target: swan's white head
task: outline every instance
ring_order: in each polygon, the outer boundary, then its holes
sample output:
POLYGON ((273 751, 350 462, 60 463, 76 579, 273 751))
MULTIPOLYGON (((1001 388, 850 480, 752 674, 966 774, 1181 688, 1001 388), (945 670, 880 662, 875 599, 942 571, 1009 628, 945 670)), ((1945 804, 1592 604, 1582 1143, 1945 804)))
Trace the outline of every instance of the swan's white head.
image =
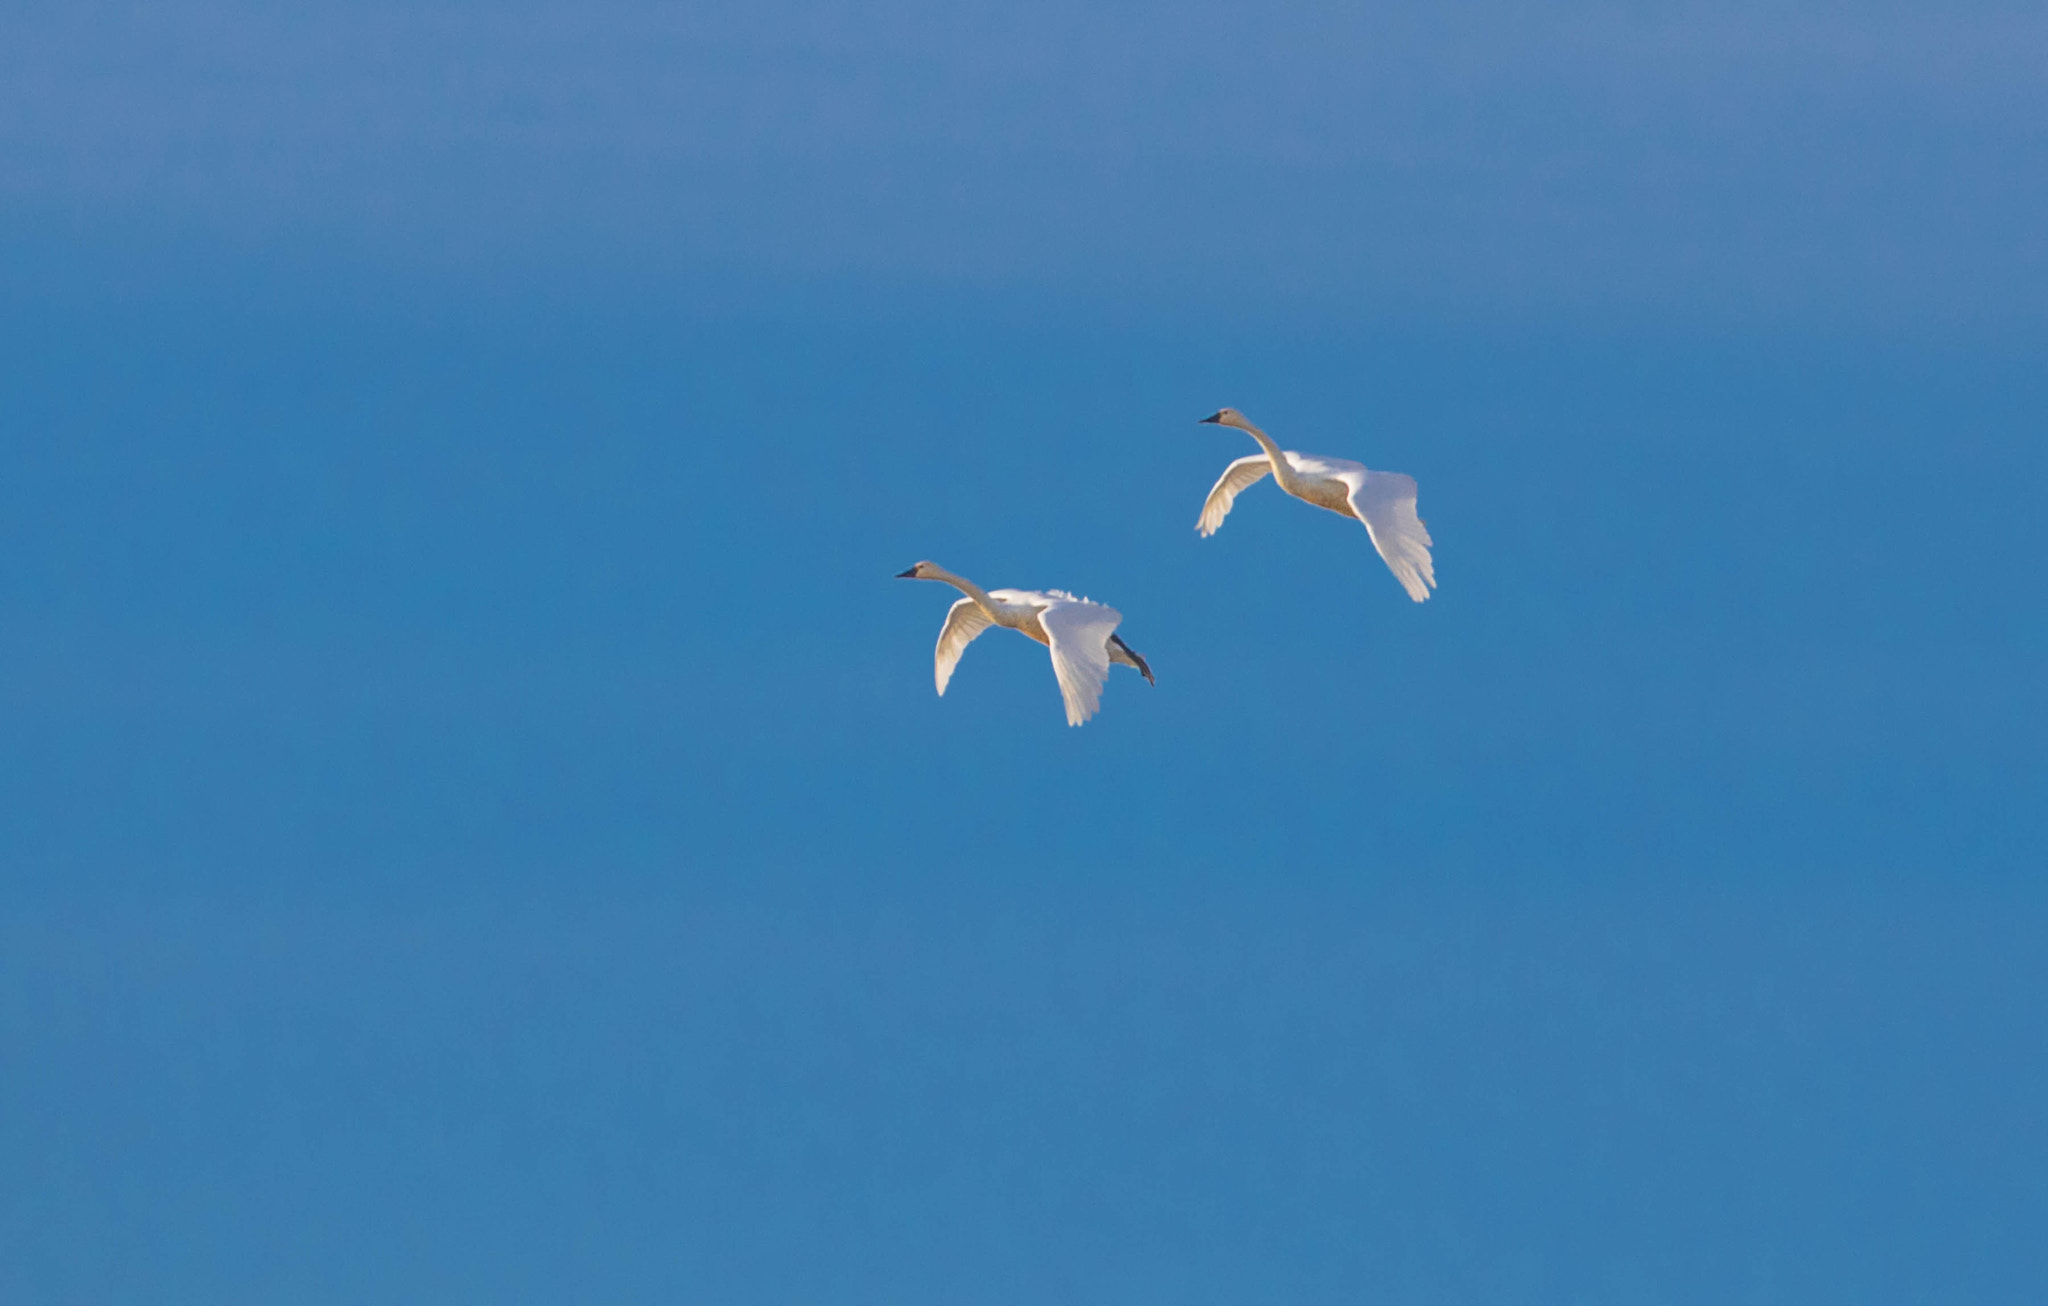
POLYGON ((1249 428, 1250 423, 1237 409, 1225 407, 1208 417, 1200 419, 1200 423, 1225 425, 1243 429, 1249 428))
POLYGON ((920 561, 901 573, 897 573, 896 578, 929 579, 941 579, 944 574, 942 569, 932 562, 928 561, 920 561))

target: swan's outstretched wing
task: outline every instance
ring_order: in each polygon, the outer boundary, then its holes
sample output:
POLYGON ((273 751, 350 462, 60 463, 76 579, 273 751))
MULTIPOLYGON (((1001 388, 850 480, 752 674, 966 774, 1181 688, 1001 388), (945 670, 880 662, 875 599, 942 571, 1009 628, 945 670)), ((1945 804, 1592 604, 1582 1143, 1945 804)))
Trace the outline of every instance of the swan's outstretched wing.
POLYGON ((994 623, 987 613, 973 598, 962 598, 953 605, 943 626, 935 650, 935 680, 938 696, 944 695, 955 668, 967 645, 994 623))
POLYGON ((1111 665, 1107 642, 1122 618, 1114 608, 1083 600, 1062 600, 1040 611, 1039 621, 1047 637, 1053 666, 1065 705, 1068 725, 1079 726, 1098 711, 1100 694, 1111 665))
POLYGON ((1230 511, 1238 494, 1271 472, 1271 464, 1267 456, 1263 453, 1238 459, 1229 465, 1206 499, 1196 528, 1204 538, 1213 535, 1230 511))
POLYGON ((1416 511, 1417 487, 1413 478, 1403 474, 1359 469, 1340 472, 1336 478, 1348 486, 1348 502, 1368 530, 1376 549, 1412 599, 1419 603, 1429 598, 1429 588, 1436 585, 1430 551, 1432 540, 1416 511))

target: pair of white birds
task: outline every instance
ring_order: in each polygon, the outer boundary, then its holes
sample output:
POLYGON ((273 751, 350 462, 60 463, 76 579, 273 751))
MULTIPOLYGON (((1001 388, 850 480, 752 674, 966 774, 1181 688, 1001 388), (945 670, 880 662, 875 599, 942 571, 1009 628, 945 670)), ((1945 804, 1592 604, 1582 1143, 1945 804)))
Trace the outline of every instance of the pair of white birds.
MULTIPOLYGON (((1262 452, 1232 462, 1206 498, 1196 530, 1206 538, 1217 531, 1239 494, 1270 473, 1287 494, 1362 523, 1383 560, 1414 601, 1424 602, 1435 582, 1430 551, 1432 540, 1416 511, 1417 485, 1408 475, 1370 470, 1356 462, 1285 451, 1234 408, 1224 408, 1201 422, 1240 428, 1260 444, 1262 452)), ((1116 609, 1059 591, 986 590, 926 560, 901 573, 898 577, 944 581, 967 595, 953 605, 943 626, 935 651, 935 683, 941 697, 966 646, 992 625, 1012 629, 1048 647, 1070 726, 1079 726, 1098 711, 1101 691, 1112 663, 1132 667, 1154 684, 1147 662, 1114 633, 1122 617, 1116 609)))

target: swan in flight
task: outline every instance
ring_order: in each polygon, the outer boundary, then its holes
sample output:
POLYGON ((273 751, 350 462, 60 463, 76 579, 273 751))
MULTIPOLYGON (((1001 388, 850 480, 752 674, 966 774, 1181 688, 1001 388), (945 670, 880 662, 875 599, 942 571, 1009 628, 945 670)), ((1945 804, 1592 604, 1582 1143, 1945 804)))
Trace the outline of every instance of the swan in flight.
POLYGON ((939 636, 935 654, 935 684, 941 698, 967 645, 992 625, 1013 629, 1048 647, 1070 726, 1079 726, 1097 712, 1102 687, 1113 662, 1137 669, 1149 683, 1155 683, 1146 661, 1114 633, 1122 615, 1114 609, 1061 591, 1028 591, 1009 589, 987 590, 928 561, 920 561, 897 577, 947 582, 967 595, 952 606, 939 636))
POLYGON ((1196 530, 1205 538, 1214 534, 1230 511, 1237 496, 1271 472, 1284 492, 1319 507, 1362 521, 1381 557, 1414 602, 1424 602, 1436 583, 1429 549, 1433 541, 1416 512, 1417 483, 1405 474, 1369 470, 1360 463, 1280 450, 1273 440, 1236 410, 1226 407, 1200 422, 1236 427, 1256 440, 1264 452, 1236 460, 1229 465, 1205 501, 1196 530))

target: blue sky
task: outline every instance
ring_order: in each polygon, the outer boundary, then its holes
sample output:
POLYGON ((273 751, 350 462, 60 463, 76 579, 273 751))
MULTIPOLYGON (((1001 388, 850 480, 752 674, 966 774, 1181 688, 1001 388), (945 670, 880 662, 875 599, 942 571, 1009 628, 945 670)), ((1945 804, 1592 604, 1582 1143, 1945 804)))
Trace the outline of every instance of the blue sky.
POLYGON ((626 281, 734 270, 752 277, 875 281, 1239 308, 1258 304, 1412 323, 1418 315, 1553 320, 1564 309, 1844 324, 2023 320, 2038 328, 2048 257, 2038 231, 2048 110, 2038 73, 2048 26, 2034 5, 1365 6, 796 4, 732 8, 618 5, 182 5, 52 6, 17 18, 4 59, 6 190, 16 220, 334 253, 501 278, 551 269, 626 281))
POLYGON ((2043 554, 2048 19, 2025 7, 1001 7, 271 6, 54 6, 11 17, 0 75, 0 397, 9 454, 0 510, 0 1296, 20 1300, 1395 1301, 2022 1301, 2038 1282, 2048 837, 2043 554), (889 577, 923 557, 995 585, 1070 587, 1116 604, 1160 684, 1117 672, 1096 721, 1069 731, 1040 649, 992 635, 935 700, 928 661, 947 593, 889 577), (1354 527, 1256 488, 1212 541, 1191 529, 1206 487, 1250 442, 1194 421, 1227 402, 1295 447, 1416 475, 1442 589, 1410 605, 1354 527))

